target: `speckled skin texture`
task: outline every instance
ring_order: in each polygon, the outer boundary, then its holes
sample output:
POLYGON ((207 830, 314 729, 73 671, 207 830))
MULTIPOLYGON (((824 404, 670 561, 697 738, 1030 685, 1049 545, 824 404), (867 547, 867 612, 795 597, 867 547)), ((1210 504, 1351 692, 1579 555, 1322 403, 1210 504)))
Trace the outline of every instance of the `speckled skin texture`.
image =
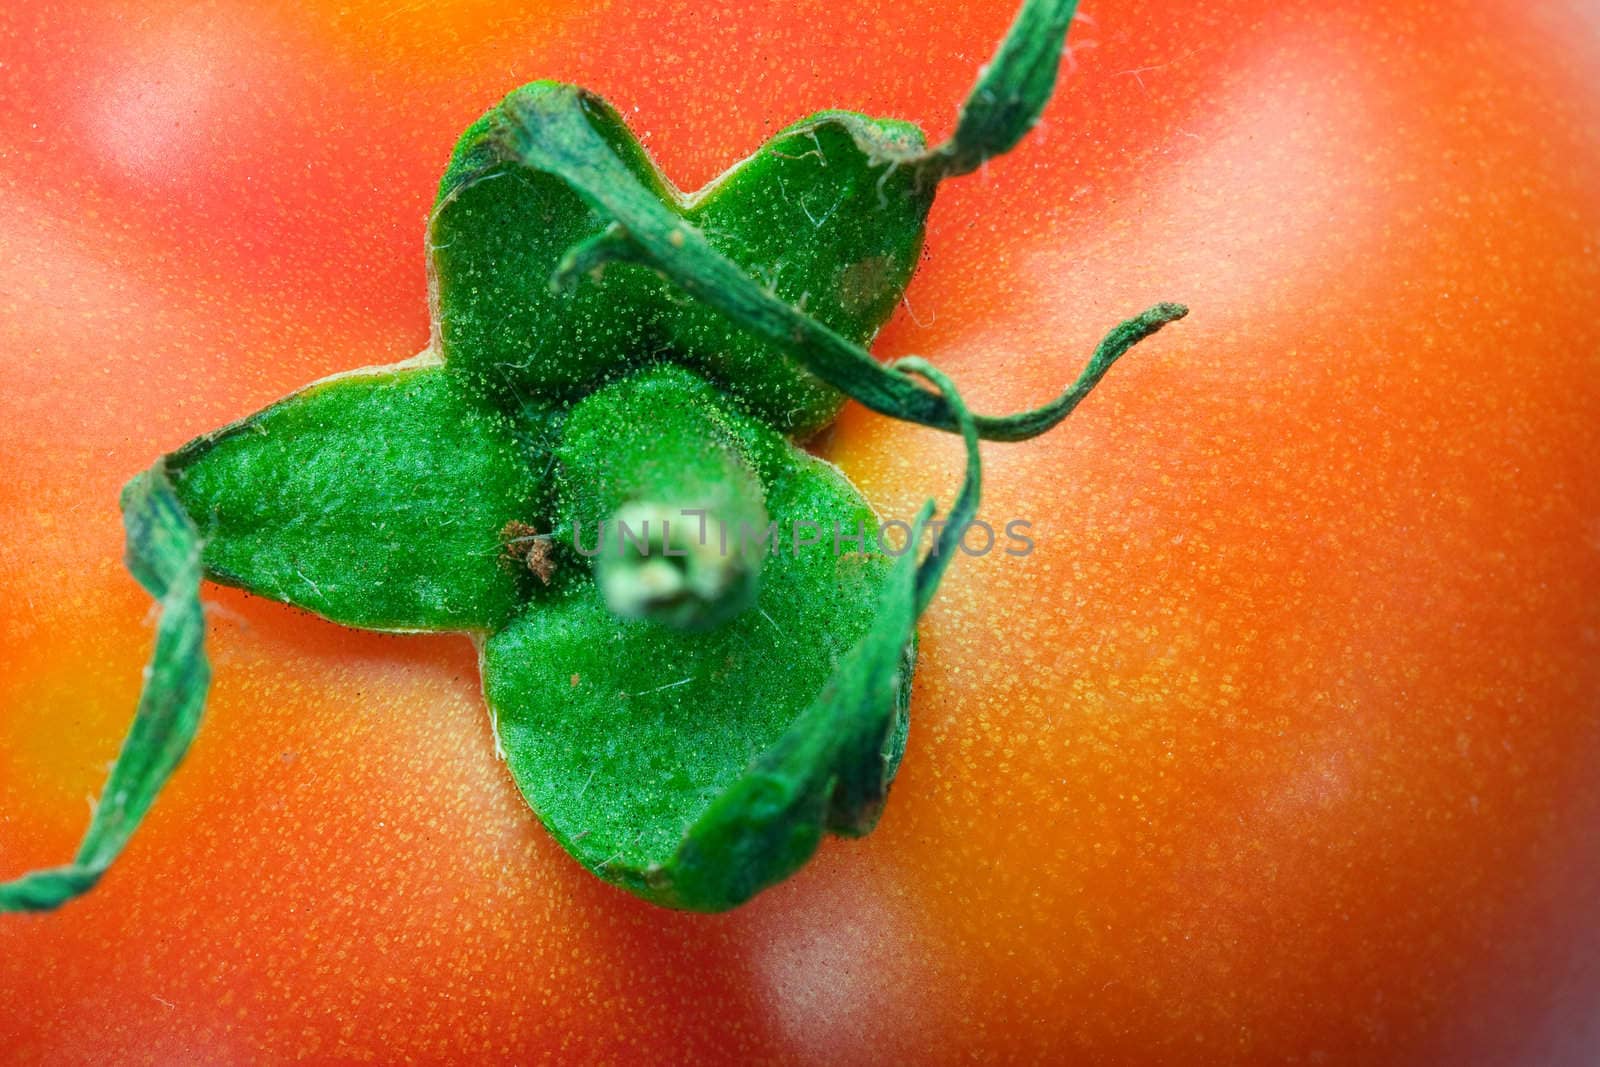
MULTIPOLYGON (((1600 626, 1598 376, 1600 46, 1590 4, 1237 2, 1203 6, 1131 1, 1096 5, 1044 129, 1013 155, 942 192, 909 303, 879 337, 880 354, 926 354, 952 373, 979 412, 1014 410, 1054 395, 1109 324, 1156 299, 1183 299, 1195 312, 1124 362, 1066 426, 1033 445, 986 447, 986 520, 1031 519, 1034 554, 958 561, 923 624, 911 746, 884 823, 866 841, 830 844, 801 875, 727 917, 670 915, 596 882, 540 830, 497 761, 464 640, 360 635, 227 590, 210 589, 216 689, 206 729, 129 852, 95 893, 59 914, 0 923, 0 1059, 54 1063, 462 1060, 861 1063, 896 1053, 922 1062, 1584 1064, 1596 1059, 1600 626)), ((6 5, 0 16, 0 329, 10 360, 0 403, 0 863, 11 874, 68 854, 132 710, 148 645, 147 603, 121 568, 116 489, 157 454, 327 373, 407 357, 427 341, 422 227, 453 138, 494 98, 536 76, 586 84, 617 104, 679 186, 695 188, 792 120, 829 105, 916 119, 938 138, 1011 12, 1001 3, 615 2, 604 5, 262 5, 6 5)), ((950 438, 848 409, 822 445, 886 516, 956 484, 960 448, 950 438)))

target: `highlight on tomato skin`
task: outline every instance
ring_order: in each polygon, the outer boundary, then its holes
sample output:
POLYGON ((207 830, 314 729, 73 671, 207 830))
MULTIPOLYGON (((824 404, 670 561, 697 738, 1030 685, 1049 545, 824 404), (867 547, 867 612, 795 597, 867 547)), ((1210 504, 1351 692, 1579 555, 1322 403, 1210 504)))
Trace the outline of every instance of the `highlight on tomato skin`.
MULTIPOLYGON (((1029 519, 1037 550, 1018 566, 963 560, 924 623, 909 755, 883 825, 867 840, 831 846, 795 881, 727 917, 665 916, 588 880, 535 826, 494 758, 465 643, 354 634, 231 592, 207 588, 217 684, 205 731, 128 854, 95 894, 60 915, 0 924, 0 1045, 23 1061, 351 1059, 369 1057, 828 1062, 1080 1059, 1089 1062, 1589 1062, 1595 1046, 1597 677, 1593 371, 1597 125, 1595 33, 1581 6, 1228 4, 1200 12, 1154 1, 1094 8, 1040 137, 940 199, 919 274, 877 353, 931 357, 982 411, 1015 410, 1055 393, 1121 309, 1178 294, 1196 310, 1182 330, 1123 363, 1066 426, 1034 447, 986 446, 985 517, 1029 519)), ((0 865, 8 875, 68 854, 128 719, 149 639, 143 599, 120 569, 116 488, 157 453, 332 370, 404 357, 427 340, 420 226, 453 136, 488 100, 535 76, 586 84, 619 105, 678 184, 693 188, 792 119, 829 105, 921 120, 935 136, 1010 14, 1006 5, 626 4, 518 12, 468 2, 396 15, 390 7, 15 9, 0 17, 4 131, 0 331, 13 353, 0 436, 12 464, 1 490, 0 865)), ((850 409, 823 446, 884 513, 910 510, 961 462, 952 440, 850 409)))

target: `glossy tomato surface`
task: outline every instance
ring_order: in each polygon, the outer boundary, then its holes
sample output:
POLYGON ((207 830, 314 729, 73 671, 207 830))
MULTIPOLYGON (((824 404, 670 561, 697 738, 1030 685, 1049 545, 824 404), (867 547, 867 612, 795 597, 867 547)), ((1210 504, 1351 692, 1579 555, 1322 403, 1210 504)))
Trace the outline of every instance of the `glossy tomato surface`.
MULTIPOLYGON (((669 914, 598 883, 543 834, 495 757, 468 641, 361 635, 229 590, 207 587, 215 681, 206 728, 124 858, 92 895, 51 915, 0 918, 0 1061, 63 1063, 433 1062, 487 1058, 523 1062, 1596 1063, 1600 1048, 1600 162, 1600 24, 1590 2, 1096 1, 1074 29, 1071 69, 1034 138, 940 195, 921 272, 877 351, 931 356, 989 413, 1035 405, 1069 381, 1104 329, 1158 299, 1190 303, 1193 315, 1138 349, 1064 427, 1032 444, 987 446, 986 520, 1032 522, 1033 554, 959 560, 925 621, 909 754, 880 829, 860 842, 831 842, 803 873, 728 916, 669 914)), ((695 188, 793 119, 827 105, 913 118, 939 136, 1013 13, 1003 0, 712 1, 21 3, 0 8, 0 455, 0 877, 69 857, 132 712, 153 628, 148 603, 121 567, 117 488, 162 452, 329 372, 405 358, 428 341, 422 223, 457 132, 511 87, 544 76, 582 83, 614 101, 680 186, 695 188)), ((954 492, 960 459, 954 439, 852 408, 820 444, 888 515, 954 492)))

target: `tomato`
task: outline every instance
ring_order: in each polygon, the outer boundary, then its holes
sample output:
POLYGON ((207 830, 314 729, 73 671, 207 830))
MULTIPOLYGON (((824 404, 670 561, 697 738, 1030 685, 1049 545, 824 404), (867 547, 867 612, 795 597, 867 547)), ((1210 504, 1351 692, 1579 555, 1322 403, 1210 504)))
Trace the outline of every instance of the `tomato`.
MULTIPOLYGON (((985 519, 1031 521, 1032 554, 959 560, 924 623, 909 754, 880 829, 860 842, 831 842, 801 875, 723 917, 667 913, 596 882, 542 833, 496 759, 467 641, 360 634, 227 590, 207 587, 216 678, 206 729, 123 859, 91 895, 49 916, 0 918, 0 1048, 20 1062, 453 1060, 927 1062, 1587 1063, 1599 1055, 1600 479, 1600 254, 1600 27, 1583 1, 1342 5, 1258 0, 1203 6, 1131 0, 1095 7, 1073 31, 1073 68, 1034 137, 939 197, 919 278, 876 350, 932 357, 985 413, 1021 409, 1055 395, 1110 324, 1160 299, 1183 300, 1194 312, 1124 361, 1071 421, 1036 443, 986 446, 985 519)), ((84 5, 12 4, 0 16, 0 332, 9 356, 0 419, 7 473, 0 485, 0 876, 69 857, 132 710, 152 630, 147 603, 121 567, 116 489, 160 453, 323 374, 404 358, 428 340, 421 224, 455 134, 502 93, 537 76, 580 82, 616 102, 680 186, 695 188, 794 118, 826 105, 917 118, 938 136, 1012 12, 1001 3, 623 3, 203 5, 127 0, 84 5)), ((819 443, 887 514, 951 496, 961 468, 956 440, 853 408, 819 443)))

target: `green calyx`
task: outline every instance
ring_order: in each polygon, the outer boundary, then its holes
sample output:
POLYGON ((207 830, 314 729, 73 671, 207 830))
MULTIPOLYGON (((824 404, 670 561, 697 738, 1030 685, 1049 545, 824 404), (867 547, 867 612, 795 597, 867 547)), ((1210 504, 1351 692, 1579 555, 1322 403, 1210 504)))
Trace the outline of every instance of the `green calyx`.
POLYGON ((1054 85, 1072 0, 1029 0, 964 107, 952 140, 930 148, 912 125, 829 111, 794 125, 701 192, 685 196, 660 174, 613 108, 579 89, 545 81, 515 91, 465 132, 451 159, 428 230, 435 332, 429 350, 414 360, 328 379, 181 448, 131 484, 124 498, 130 569, 163 605, 156 650, 134 725, 75 864, 0 885, 0 911, 51 908, 92 887, 127 840, 194 735, 208 682, 198 596, 201 573, 357 627, 395 631, 463 631, 480 642, 485 696, 510 773, 542 822, 587 869, 660 905, 712 912, 734 906, 798 869, 826 833, 862 835, 876 823, 905 746, 916 627, 979 504, 979 439, 1024 440, 1057 425, 1132 345, 1186 312, 1162 303, 1114 328, 1067 391, 1035 410, 1000 417, 970 414, 949 378, 920 358, 881 366, 865 349, 910 282, 937 185, 1012 147, 1035 122, 1054 85), (962 435, 967 476, 938 537, 928 542, 929 502, 899 552, 879 536, 879 519, 841 472, 796 445, 833 419, 846 397, 890 416, 962 435))

